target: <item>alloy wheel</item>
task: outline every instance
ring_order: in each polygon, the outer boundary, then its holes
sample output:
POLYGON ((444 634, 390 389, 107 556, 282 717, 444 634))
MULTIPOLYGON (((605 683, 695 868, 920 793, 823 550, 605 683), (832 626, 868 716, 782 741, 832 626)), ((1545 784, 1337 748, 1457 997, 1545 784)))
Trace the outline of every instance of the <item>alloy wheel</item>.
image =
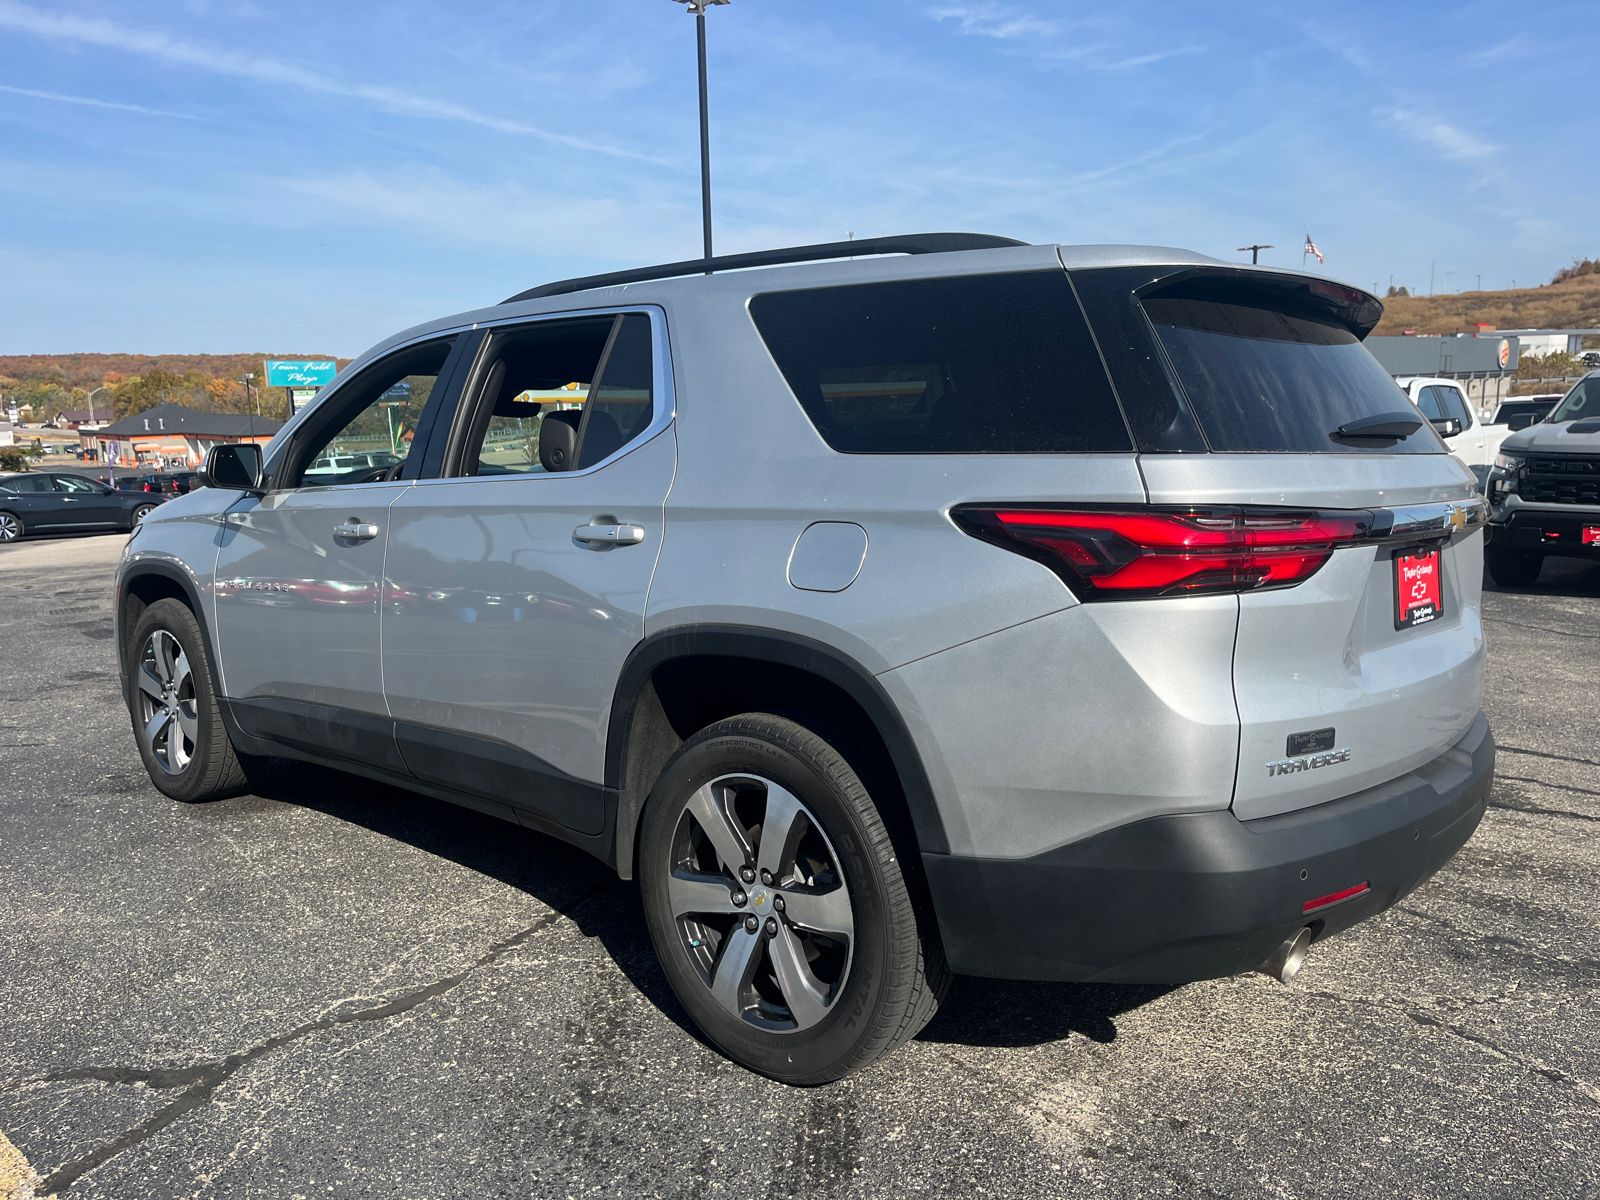
POLYGON ((132 523, 136 526, 142 522, 154 509, 155 505, 144 505, 135 509, 132 514, 132 523))
POLYGON ((0 542, 8 542, 16 540, 21 534, 21 525, 17 518, 9 513, 0 513, 0 542))
POLYGON ((186 656, 176 638, 168 630, 158 628, 148 637, 141 655, 136 674, 142 739, 153 760, 169 775, 179 775, 186 769, 194 755, 198 729, 198 715, 193 674, 186 656))
POLYGON ((668 899, 681 946, 717 1005, 744 1022, 775 1032, 799 1032, 824 1020, 849 978, 855 939, 854 916, 848 886, 832 843, 807 805, 774 781, 739 773, 720 777, 702 786, 690 797, 672 838, 668 899))

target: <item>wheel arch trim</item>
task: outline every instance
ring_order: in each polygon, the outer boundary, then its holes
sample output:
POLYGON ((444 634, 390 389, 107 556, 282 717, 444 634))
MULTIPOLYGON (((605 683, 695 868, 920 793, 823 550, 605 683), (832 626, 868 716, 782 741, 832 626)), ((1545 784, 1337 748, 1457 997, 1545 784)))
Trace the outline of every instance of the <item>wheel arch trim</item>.
POLYGON ((900 781, 918 845, 923 854, 949 854, 949 843, 924 763, 900 711, 880 682, 858 662, 827 644, 796 634, 763 627, 716 624, 699 624, 666 628, 647 637, 632 650, 620 674, 609 713, 603 781, 619 795, 616 829, 616 867, 625 878, 630 876, 636 831, 648 793, 626 779, 630 735, 639 703, 650 691, 648 684, 655 669, 675 659, 700 656, 747 659, 806 672, 838 687, 861 707, 885 745, 900 781))
POLYGON ((125 691, 129 672, 127 638, 132 631, 126 622, 126 607, 132 584, 142 577, 155 576, 175 583, 183 593, 200 629, 207 657, 217 684, 219 696, 223 692, 220 661, 216 653, 208 614, 201 598, 201 590, 191 575, 178 563, 159 557, 133 559, 118 577, 116 585, 115 627, 117 660, 125 691))

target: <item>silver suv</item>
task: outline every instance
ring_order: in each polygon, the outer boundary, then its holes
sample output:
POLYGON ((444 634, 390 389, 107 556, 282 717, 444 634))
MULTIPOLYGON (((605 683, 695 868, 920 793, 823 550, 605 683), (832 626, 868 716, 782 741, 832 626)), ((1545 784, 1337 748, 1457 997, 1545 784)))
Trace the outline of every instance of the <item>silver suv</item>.
POLYGON ((650 932, 671 987, 708 1037, 741 1064, 797 1084, 832 1079, 882 1056, 928 1022, 954 973, 1048 980, 1180 983, 1257 968, 1288 977, 1312 943, 1383 910, 1438 869, 1475 831, 1490 787, 1495 749, 1480 707, 1485 661, 1480 605, 1484 508, 1472 478, 1361 344, 1382 306, 1363 290, 1164 248, 1048 246, 953 233, 798 248, 566 281, 408 330, 366 353, 267 446, 213 450, 204 487, 157 510, 134 535, 118 573, 119 645, 134 729, 151 778, 169 797, 194 802, 244 789, 265 756, 303 758, 449 800, 583 847, 640 885, 650 932))

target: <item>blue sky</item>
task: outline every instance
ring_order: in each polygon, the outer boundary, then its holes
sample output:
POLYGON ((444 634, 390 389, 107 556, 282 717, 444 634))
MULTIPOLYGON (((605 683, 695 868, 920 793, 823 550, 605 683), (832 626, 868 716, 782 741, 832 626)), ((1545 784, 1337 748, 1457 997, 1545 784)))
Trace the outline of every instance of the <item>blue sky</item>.
MULTIPOLYGON (((270 0, 0 0, 0 352, 354 352, 412 322, 493 301, 543 280, 698 254, 699 226, 693 20, 669 0, 489 3, 301 3, 270 0)), ((1326 255, 1323 273, 1364 285, 1427 287, 1432 263, 1437 291, 1540 282, 1575 256, 1600 254, 1600 83, 1592 5, 994 3, 951 0, 738 0, 710 12, 714 195, 719 251, 921 230, 982 230, 1037 241, 1177 244, 1237 261, 1236 245, 1275 242, 1263 261, 1296 266, 1306 225, 1326 255)))

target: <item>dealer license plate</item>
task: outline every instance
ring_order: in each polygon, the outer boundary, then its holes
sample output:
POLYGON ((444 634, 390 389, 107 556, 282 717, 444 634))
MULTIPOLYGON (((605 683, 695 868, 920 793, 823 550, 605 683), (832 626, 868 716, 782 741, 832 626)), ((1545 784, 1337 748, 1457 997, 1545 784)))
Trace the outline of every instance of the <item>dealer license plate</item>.
POLYGON ((1600 545, 1600 526, 1586 526, 1582 528, 1581 539, 1581 544, 1586 546, 1591 545, 1600 545))
POLYGON ((1434 548, 1397 551, 1394 558, 1395 570, 1396 600, 1395 629, 1405 629, 1437 620, 1443 614, 1440 550, 1434 548))

